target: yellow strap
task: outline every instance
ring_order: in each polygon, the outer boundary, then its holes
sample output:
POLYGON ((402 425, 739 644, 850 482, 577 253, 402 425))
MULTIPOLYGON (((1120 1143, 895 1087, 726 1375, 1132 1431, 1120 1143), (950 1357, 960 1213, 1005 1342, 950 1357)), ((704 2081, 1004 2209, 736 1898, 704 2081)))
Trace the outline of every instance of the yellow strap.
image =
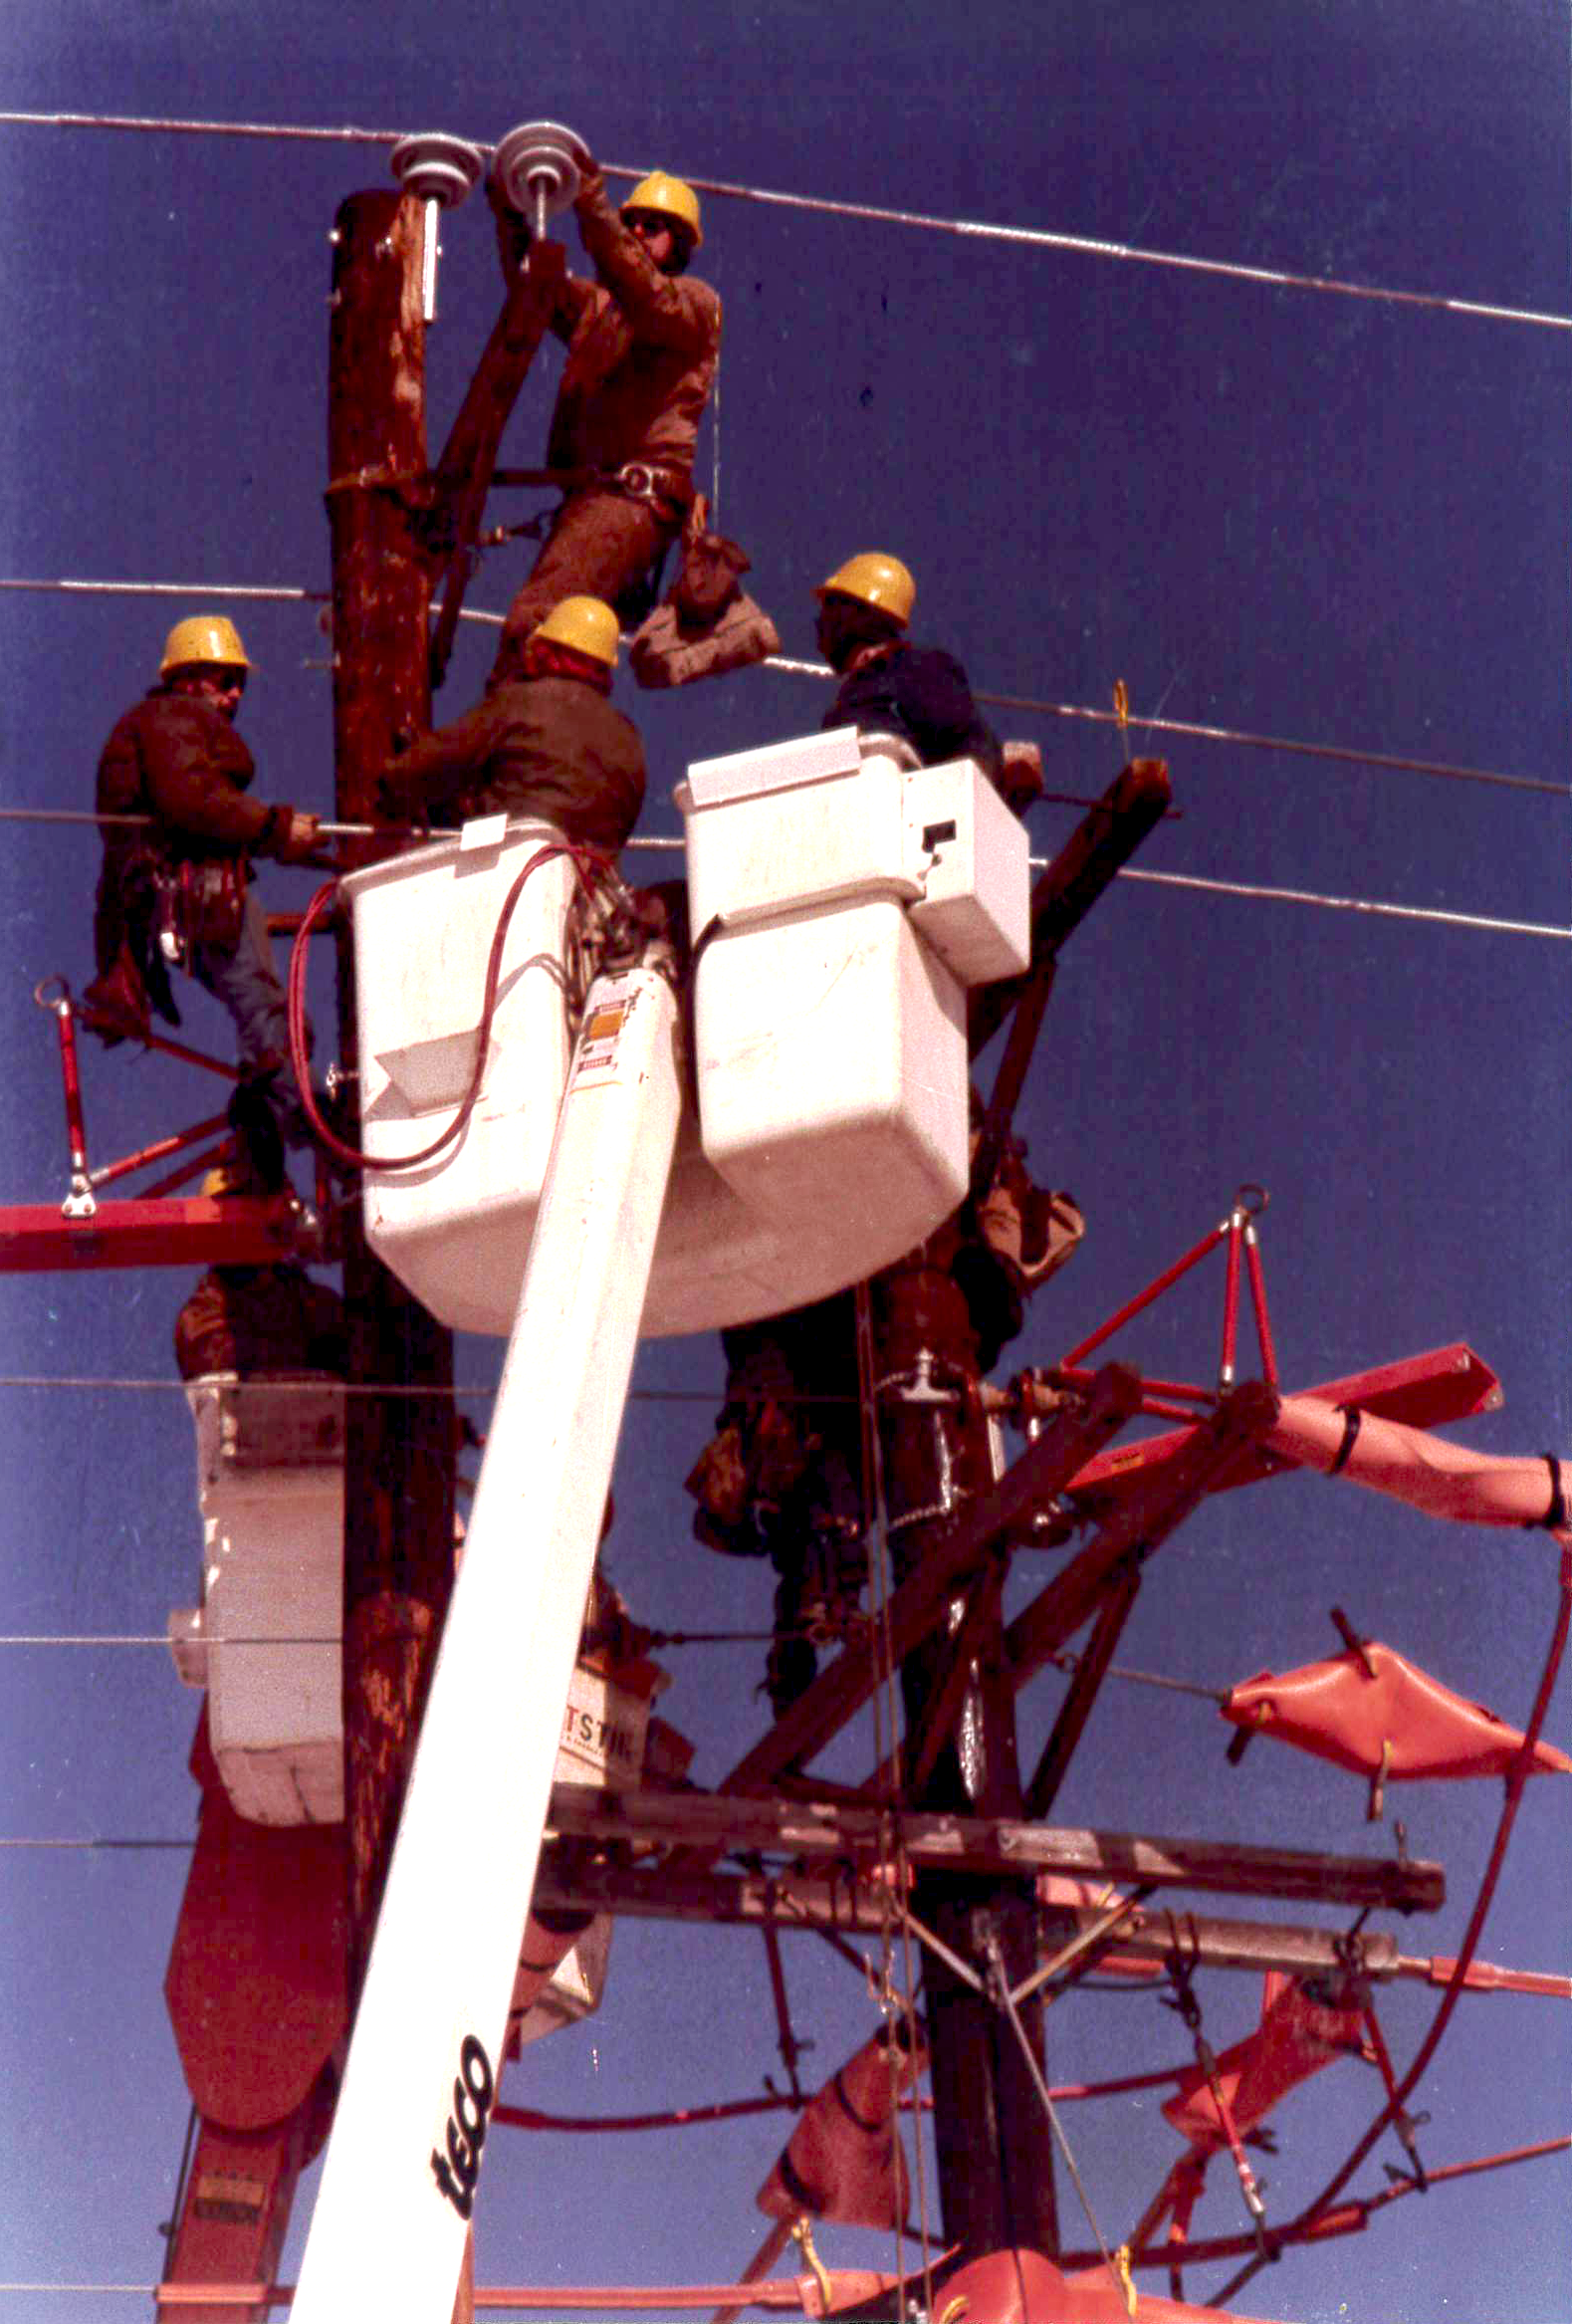
POLYGON ((813 2245, 810 2222, 807 2214, 801 2214, 790 2225, 790 2234, 800 2247, 804 2262, 814 2275, 824 2304, 824 2315, 829 2316, 832 2307, 833 2287, 813 2245))
POLYGON ((1130 2244, 1124 2243, 1119 2245, 1114 2255, 1114 2266, 1128 2316, 1135 2320, 1138 2312, 1138 2296, 1132 2273, 1130 2244))

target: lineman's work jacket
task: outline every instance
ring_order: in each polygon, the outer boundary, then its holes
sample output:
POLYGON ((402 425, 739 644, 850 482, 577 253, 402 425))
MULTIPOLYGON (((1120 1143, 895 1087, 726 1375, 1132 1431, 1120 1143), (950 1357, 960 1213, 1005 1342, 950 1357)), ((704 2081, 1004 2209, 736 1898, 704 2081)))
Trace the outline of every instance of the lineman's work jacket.
POLYGON ((95 946, 100 973, 110 970, 125 949, 144 977, 148 967, 157 880, 186 866, 230 866, 239 893, 250 875, 250 857, 275 852, 288 842, 294 812, 288 805, 269 806, 248 796, 255 772, 253 755, 228 718, 209 701, 155 687, 117 722, 100 756, 95 805, 102 814, 148 814, 150 826, 105 825, 103 833, 105 853, 96 909, 95 946))
POLYGON ((961 758, 975 759, 998 788, 1003 765, 1000 741, 979 710, 962 663, 946 651, 897 639, 861 656, 842 680, 823 727, 854 725, 865 732, 889 732, 908 741, 926 766, 961 758))
POLYGON ((586 178, 574 203, 583 243, 597 270, 597 282, 566 277, 551 326, 569 348, 548 441, 548 464, 556 469, 615 471, 632 462, 646 462, 686 482, 692 472, 699 421, 714 381, 721 334, 721 304, 711 287, 689 276, 665 276, 610 205, 598 172, 586 178))
POLYGON ((445 822, 493 813, 539 816, 557 825, 569 838, 614 851, 624 843, 640 813, 646 781, 645 758, 636 728, 592 683, 556 674, 507 680, 454 723, 419 738, 381 771, 383 795, 404 808, 428 807, 445 822))
POLYGON ((96 804, 99 813, 150 813, 155 819, 151 830, 130 832, 108 825, 104 836, 108 853, 152 843, 172 861, 272 852, 288 839, 294 812, 289 806, 268 806, 247 796, 256 771, 251 751, 228 718, 208 701, 156 687, 117 722, 102 753, 98 771, 96 804))

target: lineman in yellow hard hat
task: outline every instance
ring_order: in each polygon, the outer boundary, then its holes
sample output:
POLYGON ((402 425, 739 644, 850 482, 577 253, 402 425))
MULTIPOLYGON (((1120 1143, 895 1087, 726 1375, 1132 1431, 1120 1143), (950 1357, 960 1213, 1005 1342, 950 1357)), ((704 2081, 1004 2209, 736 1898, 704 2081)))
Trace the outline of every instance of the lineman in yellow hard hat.
POLYGON ((203 614, 182 618, 168 631, 159 664, 159 678, 167 681, 177 672, 208 667, 249 673, 252 666, 236 626, 222 614, 203 614))
POLYGON ((823 723, 826 728, 848 725, 900 738, 926 766, 972 757, 1002 789, 1003 756, 999 739, 977 708, 965 670, 957 658, 942 649, 911 644, 906 633, 916 598, 916 582, 904 562, 885 551, 861 551, 846 560, 818 585, 816 635, 820 651, 842 681, 823 723))
POLYGON ((610 603, 579 592, 561 599, 541 621, 523 649, 517 673, 493 684, 479 705, 446 727, 421 736, 383 767, 379 789, 390 813, 425 812, 446 822, 499 813, 547 819, 571 838, 612 851, 622 846, 637 817, 645 789, 645 762, 637 730, 608 699, 617 654, 618 624, 610 603))
POLYGON ((287 1012, 263 913, 252 885, 252 859, 267 854, 292 862, 310 853, 318 832, 317 816, 251 797, 255 761, 233 725, 252 665, 235 625, 224 614, 205 612, 177 620, 164 642, 156 685, 116 723, 101 755, 97 783, 98 813, 150 817, 143 827, 107 823, 95 921, 97 976, 83 997, 87 1018, 108 1042, 146 1032, 152 1009, 172 1024, 180 1023, 168 969, 182 967, 214 994, 234 1020, 239 1040, 241 1085, 231 1110, 265 1182, 283 1184, 283 1142, 303 1142, 306 1132, 297 1094, 288 1076, 287 1012))
MULTIPOLYGON (((580 184, 573 206, 594 280, 566 276, 558 294, 551 324, 568 349, 550 429, 546 461, 564 494, 534 568, 507 615, 492 682, 519 674, 527 641, 550 610, 567 595, 592 594, 611 602, 625 627, 635 627, 653 603, 662 564, 691 504, 698 426, 715 378, 721 331, 721 304, 711 288, 685 271, 702 238, 699 201, 691 185, 661 170, 643 177, 616 211, 591 154, 579 148, 580 184)), ((528 247, 530 228, 493 181, 488 185, 505 276, 511 280, 528 247)))
POLYGON ((664 226, 673 232, 677 246, 669 261, 663 264, 663 271, 674 274, 684 272, 693 254, 703 243, 699 198, 684 180, 658 170, 640 179, 620 208, 620 219, 633 231, 652 237, 664 226))
POLYGON ((567 653, 596 663, 606 672, 616 668, 619 636, 614 609, 603 600, 587 594, 574 594, 561 600, 535 630, 532 640, 537 647, 555 644, 567 653))

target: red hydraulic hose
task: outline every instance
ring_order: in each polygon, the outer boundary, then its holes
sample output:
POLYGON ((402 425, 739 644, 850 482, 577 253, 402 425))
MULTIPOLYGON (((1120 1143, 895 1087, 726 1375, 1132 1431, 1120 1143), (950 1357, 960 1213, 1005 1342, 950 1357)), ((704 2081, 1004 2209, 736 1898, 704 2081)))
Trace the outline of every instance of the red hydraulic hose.
POLYGON ((599 852, 564 840, 546 843, 531 855, 508 892, 499 917, 488 962, 475 1063, 468 1086, 452 1121, 429 1145, 409 1155, 375 1158, 341 1140, 324 1119, 310 1082, 305 992, 310 938, 337 895, 338 880, 328 881, 310 901, 292 948, 288 984, 288 1012, 291 1060, 307 1116, 318 1140, 335 1159, 347 1166, 386 1174, 427 1164, 461 1135, 479 1098, 484 1079, 504 948, 514 910, 532 873, 547 861, 563 853, 571 859, 581 884, 588 890, 593 873, 607 861, 599 852))

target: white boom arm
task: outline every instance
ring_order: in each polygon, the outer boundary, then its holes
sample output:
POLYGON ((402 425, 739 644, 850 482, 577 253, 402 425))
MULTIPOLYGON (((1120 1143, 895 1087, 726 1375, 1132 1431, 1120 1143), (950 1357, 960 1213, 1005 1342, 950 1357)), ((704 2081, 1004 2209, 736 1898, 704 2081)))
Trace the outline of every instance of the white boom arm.
POLYGON ((472 1514, 416 1751, 292 2315, 296 2324, 339 2324, 354 2315, 389 2324, 445 2324, 452 2311, 566 1703, 678 1127, 681 1094, 673 992, 651 970, 594 983, 567 1082, 472 1514))

